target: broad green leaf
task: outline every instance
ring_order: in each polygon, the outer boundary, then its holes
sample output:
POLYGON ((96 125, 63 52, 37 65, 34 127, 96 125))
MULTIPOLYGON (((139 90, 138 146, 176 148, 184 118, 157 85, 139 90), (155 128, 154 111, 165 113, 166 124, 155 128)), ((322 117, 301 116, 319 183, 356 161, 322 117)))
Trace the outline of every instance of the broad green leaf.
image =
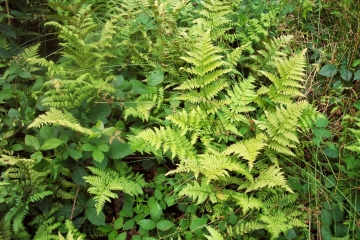
POLYGON ((194 219, 193 221, 191 221, 190 225, 190 229, 191 231, 195 231, 195 230, 206 226, 207 220, 203 218, 198 218, 194 219))
POLYGON ((352 67, 358 67, 356 66, 360 65, 360 59, 357 59, 352 63, 352 67))
POLYGON ((41 89, 43 85, 43 78, 41 77, 37 77, 39 78, 36 78, 35 82, 31 88, 32 91, 36 91, 41 89))
POLYGON ((360 80, 360 70, 359 70, 355 72, 354 76, 354 80, 360 80))
POLYGON ((155 222, 153 220, 149 219, 144 219, 138 222, 140 223, 137 224, 141 225, 139 226, 147 230, 151 230, 155 228, 155 222))
POLYGON ((56 148, 64 142, 56 138, 49 138, 49 140, 48 138, 42 146, 41 146, 40 150, 48 150, 56 148))
POLYGON ((109 150, 109 146, 107 144, 103 143, 102 143, 96 148, 103 152, 108 152, 109 150))
POLYGON ((93 157, 95 161, 100 162, 102 162, 104 159, 104 154, 99 149, 95 149, 92 154, 92 158, 93 157))
POLYGON ((16 33, 13 29, 13 25, 3 24, 1 24, 0 27, 0 32, 7 36, 12 38, 15 39, 16 39, 16 33))
POLYGON ((135 223, 134 219, 129 219, 131 220, 126 221, 124 224, 122 229, 125 230, 129 230, 133 228, 135 223))
POLYGON ((333 77, 338 71, 335 65, 331 64, 327 64, 321 68, 319 72, 319 75, 327 77, 333 77))
POLYGON ((113 224, 114 229, 118 229, 122 228, 124 223, 124 219, 123 217, 119 217, 119 218, 115 220, 114 225, 113 224))
POLYGON ((127 238, 127 232, 124 232, 120 234, 114 239, 117 240, 126 240, 127 238))
POLYGON ((326 188, 331 188, 335 186, 336 186, 336 180, 334 176, 335 175, 331 175, 326 177, 325 176, 324 185, 326 188))
POLYGON ((158 203, 157 201, 156 203, 151 206, 150 209, 150 215, 152 219, 152 220, 157 221, 158 221, 163 214, 162 209, 158 203))
POLYGON ((93 108, 90 112, 89 115, 89 117, 93 122, 97 122, 99 120, 104 123, 105 123, 109 120, 107 120, 111 113, 112 109, 111 105, 109 104, 99 104, 93 108))
POLYGON ((148 92, 147 87, 146 89, 146 85, 145 85, 141 82, 138 80, 133 80, 135 79, 131 80, 130 81, 130 82, 132 86, 132 91, 137 94, 147 94, 148 92))
POLYGON ((95 207, 89 207, 91 208, 86 208, 85 215, 86 217, 93 225, 98 226, 105 225, 105 214, 101 211, 98 215, 95 207))
POLYGON ((28 79, 32 77, 31 73, 27 71, 25 72, 20 72, 19 75, 22 79, 23 78, 28 79))
POLYGON ((39 132, 40 137, 43 139, 56 138, 57 136, 57 132, 55 128, 50 126, 42 126, 39 132))
POLYGON ((82 150, 87 151, 94 151, 96 148, 90 144, 86 143, 82 146, 82 150))
POLYGON ((32 147, 36 150, 39 150, 40 149, 40 145, 38 139, 35 137, 30 135, 26 135, 25 138, 25 144, 28 146, 32 147))
POLYGON ((321 117, 317 118, 316 123, 315 121, 315 126, 319 128, 323 128, 327 126, 329 121, 328 122, 327 116, 323 115, 321 117))
POLYGON ((162 220, 156 223, 156 227, 158 230, 165 231, 170 229, 176 225, 174 224, 170 221, 166 220, 162 220))
POLYGON ((116 159, 120 159, 129 155, 133 154, 133 152, 129 144, 125 143, 122 143, 118 141, 113 141, 108 152, 106 154, 109 158, 116 159))
POLYGON ((324 226, 329 227, 330 227, 331 224, 333 219, 333 213, 330 211, 326 209, 322 209, 321 212, 321 221, 324 226))
POLYGON ((339 71, 341 76, 343 80, 348 81, 350 81, 352 77, 352 75, 353 75, 351 71, 345 68, 341 68, 343 69, 339 69, 341 70, 339 71))
POLYGON ((134 213, 132 204, 126 201, 125 201, 122 207, 122 209, 119 214, 121 215, 119 216, 122 216, 132 218, 134 213))
POLYGON ((164 200, 166 203, 168 207, 169 207, 175 204, 175 200, 173 196, 171 195, 167 196, 164 198, 164 200))
POLYGON ((74 149, 68 149, 68 152, 71 157, 76 160, 80 160, 78 159, 82 158, 82 152, 74 149))
POLYGON ((86 184, 85 179, 84 181, 83 177, 89 175, 86 169, 82 167, 77 166, 74 170, 72 176, 72 180, 73 180, 75 184, 82 186, 85 186, 86 184))
POLYGON ((151 86, 155 86, 161 84, 163 82, 164 78, 164 72, 160 70, 156 70, 151 72, 147 79, 147 85, 151 86))

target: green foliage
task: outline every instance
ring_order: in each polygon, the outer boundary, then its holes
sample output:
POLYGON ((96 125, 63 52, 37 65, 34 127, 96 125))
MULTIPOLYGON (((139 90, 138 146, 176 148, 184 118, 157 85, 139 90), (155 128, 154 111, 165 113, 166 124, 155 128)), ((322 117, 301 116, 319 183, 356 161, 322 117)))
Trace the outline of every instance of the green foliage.
MULTIPOLYGON (((0 190, 0 239, 282 239, 332 239, 359 239, 358 217, 359 203, 358 188, 359 118, 356 109, 360 109, 353 87, 357 85, 359 63, 354 55, 336 65, 336 55, 322 67, 324 54, 314 45, 313 32, 303 33, 285 28, 297 12, 301 13, 304 20, 313 15, 312 8, 319 16, 333 4, 279 1, 217 0, 194 1, 184 0, 140 1, 50 0, 30 2, 37 12, 43 4, 46 10, 37 15, 19 13, 31 5, 8 1, 0 15, 0 53, 4 58, 0 63, 0 190), (23 29, 50 32, 58 46, 47 50, 49 40, 45 32, 30 41, 23 29), (318 85, 331 87, 334 94, 316 100, 317 108, 307 101, 320 95, 318 85), (323 82, 312 82, 311 75, 317 72, 323 82), (305 46, 298 42, 304 35, 311 42, 305 46), (351 91, 348 105, 342 96, 351 91), (43 25, 36 27, 28 23, 31 19, 43 25), (13 27, 4 22, 15 22, 13 27), (299 3, 304 9, 295 9, 299 3), (23 18, 24 24, 16 23, 23 18)), ((316 40, 328 44, 326 35, 316 40)))

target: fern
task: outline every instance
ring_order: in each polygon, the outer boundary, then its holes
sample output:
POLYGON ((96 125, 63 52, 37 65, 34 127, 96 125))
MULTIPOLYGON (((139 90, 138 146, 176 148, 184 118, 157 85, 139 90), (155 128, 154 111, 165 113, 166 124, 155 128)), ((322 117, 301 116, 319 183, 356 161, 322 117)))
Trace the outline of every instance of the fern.
POLYGON ((256 179, 247 187, 246 192, 254 191, 266 187, 272 188, 275 187, 280 187, 284 189, 289 192, 293 193, 293 192, 289 186, 287 185, 285 177, 283 175, 284 173, 279 171, 282 170, 273 166, 268 169, 260 173, 260 176, 256 179))
POLYGON ((52 107, 49 111, 44 114, 41 115, 34 120, 28 127, 29 128, 39 128, 44 125, 59 125, 65 127, 67 127, 75 131, 85 134, 89 135, 93 134, 93 131, 89 129, 82 127, 73 116, 71 113, 65 111, 63 112, 52 107))
POLYGON ((143 193, 142 188, 145 184, 145 183, 141 176, 132 174, 125 176, 113 170, 109 169, 102 170, 94 167, 88 167, 89 169, 94 175, 91 175, 83 177, 90 186, 87 191, 95 196, 94 199, 96 203, 95 205, 98 215, 103 208, 106 201, 110 202, 112 198, 117 198, 117 194, 113 192, 117 190, 122 191, 130 195, 138 195, 143 193))
POLYGON ((186 186, 177 194, 180 196, 186 195, 193 199, 194 201, 197 200, 197 204, 200 204, 204 202, 209 198, 212 203, 216 203, 217 199, 214 192, 211 184, 208 184, 206 178, 203 178, 200 185, 197 181, 194 181, 191 185, 191 183, 186 184, 186 186))

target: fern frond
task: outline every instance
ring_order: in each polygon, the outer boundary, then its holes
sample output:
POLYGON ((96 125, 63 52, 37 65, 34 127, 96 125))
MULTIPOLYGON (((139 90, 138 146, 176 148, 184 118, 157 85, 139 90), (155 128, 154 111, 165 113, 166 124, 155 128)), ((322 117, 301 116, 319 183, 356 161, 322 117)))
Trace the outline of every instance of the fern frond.
POLYGON ((182 135, 180 131, 172 129, 169 127, 163 128, 165 127, 159 127, 161 128, 147 129, 138 134, 137 137, 142 139, 146 141, 156 149, 156 150, 162 148, 164 153, 170 149, 172 156, 170 157, 175 158, 177 155, 180 159, 191 158, 196 155, 196 151, 194 147, 188 139, 183 135, 182 135))
POLYGON ((197 200, 197 204, 201 204, 205 202, 209 196, 211 202, 216 203, 217 199, 213 191, 212 186, 211 184, 208 184, 206 178, 203 178, 201 182, 201 186, 197 181, 195 181, 191 184, 192 183, 187 183, 185 187, 178 193, 179 197, 184 195, 188 196, 194 200, 197 200))
POLYGON ((110 202, 111 198, 115 198, 119 195, 111 191, 115 191, 117 190, 122 191, 130 195, 138 195, 143 193, 142 188, 145 183, 141 178, 138 178, 137 181, 133 181, 133 175, 123 176, 118 172, 107 168, 108 169, 103 170, 93 167, 87 167, 94 175, 89 175, 83 177, 90 186, 88 189, 88 192, 95 195, 94 199, 96 203, 95 205, 98 215, 104 207, 106 201, 110 202))
POLYGON ((289 192, 293 193, 293 192, 289 186, 288 186, 283 172, 281 172, 281 169, 273 166, 268 169, 260 173, 259 177, 247 187, 246 192, 246 193, 267 187, 270 188, 276 187, 280 187, 284 189, 289 192))
POLYGON ((206 226, 206 227, 210 234, 210 236, 206 235, 204 236, 209 240, 222 240, 224 239, 220 233, 211 227, 210 226, 206 226))
POLYGON ((236 204, 240 206, 242 210, 243 214, 246 214, 249 210, 254 209, 260 210, 263 206, 263 202, 260 200, 252 196, 247 195, 249 194, 237 193, 232 193, 231 197, 236 201, 236 204))
POLYGON ((34 128, 32 127, 38 128, 42 127, 44 125, 58 125, 69 128, 75 131, 89 135, 93 134, 92 130, 82 127, 77 121, 71 113, 65 111, 63 112, 54 108, 52 108, 47 112, 37 117, 28 127, 29 128, 34 128))
POLYGON ((224 150, 224 154, 227 155, 233 154, 233 153, 237 154, 242 157, 246 160, 248 161, 249 168, 250 170, 253 168, 253 164, 255 161, 257 157, 260 152, 260 150, 266 146, 266 143, 264 142, 265 138, 265 135, 261 134, 260 134, 253 138, 236 143, 228 147, 224 150))

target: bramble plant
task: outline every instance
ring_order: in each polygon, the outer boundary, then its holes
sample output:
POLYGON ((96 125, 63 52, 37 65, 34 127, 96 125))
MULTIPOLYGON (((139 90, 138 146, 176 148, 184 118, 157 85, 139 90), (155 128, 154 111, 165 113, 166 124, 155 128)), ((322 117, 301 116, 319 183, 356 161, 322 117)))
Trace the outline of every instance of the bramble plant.
MULTIPOLYGON (((327 37, 311 43, 301 41, 299 32, 314 33, 310 26, 316 14, 328 14, 340 19, 335 3, 315 3, 311 1, 183 0, 124 0, 118 1, 98 0, 37 0, 24 7, 7 0, 0 14, 0 53, 4 59, 1 63, 0 98, 0 239, 10 239, 117 239, 217 239, 360 239, 358 180, 360 166, 357 162, 359 151, 359 101, 355 98, 360 65, 356 53, 352 51, 345 62, 334 57, 328 62, 326 53, 327 37), (292 17, 298 15, 301 25, 294 25, 292 17), (27 34, 42 36, 30 41, 27 34), (29 14, 26 9, 33 9, 35 13, 29 14), (48 41, 48 34, 55 37, 48 41)), ((349 1, 343 1, 343 6, 350 6, 349 1)), ((352 21, 348 27, 352 29, 356 22, 352 21)))

